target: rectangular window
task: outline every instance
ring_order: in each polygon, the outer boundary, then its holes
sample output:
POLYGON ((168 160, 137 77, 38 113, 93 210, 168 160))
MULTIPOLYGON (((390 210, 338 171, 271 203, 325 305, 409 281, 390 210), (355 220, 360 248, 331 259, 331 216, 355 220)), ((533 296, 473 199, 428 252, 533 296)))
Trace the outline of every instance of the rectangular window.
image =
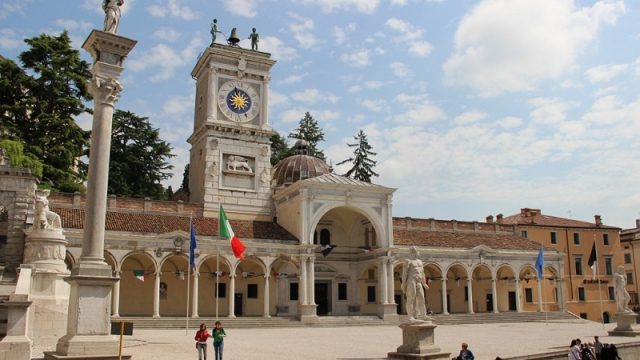
POLYGON ((367 302, 370 303, 375 303, 376 301, 376 287, 374 286, 368 286, 367 289, 367 302))
POLYGON ((575 245, 579 245, 580 243, 580 234, 578 233, 573 233, 573 237, 574 243, 575 245))
POLYGON ((218 283, 217 292, 217 297, 222 298, 226 298, 226 283, 218 283))
POLYGON ((625 253, 624 256, 624 263, 627 264, 631 264, 631 254, 627 253, 625 253))
POLYGON ((585 301, 586 299, 585 293, 585 289, 582 287, 578 287, 578 300, 581 301, 585 301))
POLYGON ((609 244, 609 237, 607 233, 604 233, 603 236, 603 244, 606 246, 610 245, 609 244))
POLYGON ((580 256, 576 256, 575 259, 575 271, 576 275, 583 275, 582 262, 582 257, 580 256))
POLYGON ((587 317, 587 313, 580 313, 580 318, 585 319, 589 318, 587 317))
POLYGON ((615 300, 615 291, 614 287, 608 287, 608 299, 611 300, 615 300))
POLYGON ((297 301, 299 298, 299 284, 295 282, 293 282, 289 284, 289 300, 292 301, 297 301))
POLYGON ((627 285, 633 285, 634 283, 633 274, 630 272, 626 274, 627 276, 627 285))
POLYGON ((531 303, 533 302, 533 298, 532 289, 530 288, 525 288, 525 302, 527 303, 531 303))
POLYGON ((523 238, 527 238, 528 234, 526 230, 522 230, 521 233, 521 235, 523 238))
POLYGON ((347 300, 347 284, 345 283, 339 283, 338 286, 338 300, 347 300))
POLYGON ((257 299, 258 297, 258 284, 248 284, 247 287, 247 298, 253 299, 257 299))
POLYGON ((608 275, 613 275, 612 258, 611 256, 605 256, 604 261, 605 259, 605 274, 608 275))
POLYGON ((557 244, 557 233, 555 232, 551 232, 550 234, 550 238, 551 244, 557 244))

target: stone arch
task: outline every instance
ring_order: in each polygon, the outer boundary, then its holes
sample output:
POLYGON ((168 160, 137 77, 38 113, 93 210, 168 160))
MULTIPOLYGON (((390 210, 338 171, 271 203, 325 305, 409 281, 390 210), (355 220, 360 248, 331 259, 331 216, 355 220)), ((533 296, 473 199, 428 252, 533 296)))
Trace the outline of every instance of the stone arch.
POLYGON ((69 271, 73 269, 76 266, 77 262, 75 258, 71 252, 67 249, 66 252, 65 259, 64 261, 69 271))
POLYGON ((517 292, 520 290, 516 288, 516 272, 511 264, 505 263, 497 265, 495 273, 498 308, 498 312, 517 311, 517 292))
POLYGON ((472 305, 475 312, 494 312, 494 306, 493 297, 497 295, 493 294, 492 285, 493 273, 491 267, 483 263, 481 263, 474 266, 471 271, 472 279, 471 283, 472 289, 472 299, 473 303, 472 305))
POLYGON ((538 301, 537 272, 533 264, 528 263, 521 266, 518 271, 518 275, 523 296, 522 299, 523 305, 522 307, 523 311, 537 311, 538 305, 538 301))
POLYGON ((442 300, 442 288, 443 270, 439 263, 432 262, 428 262, 424 264, 424 269, 426 280, 430 288, 426 292, 426 303, 427 313, 431 312, 436 313, 444 313, 444 308, 442 300))
POLYGON ((454 262, 448 266, 446 271, 447 285, 447 295, 448 309, 450 313, 467 313, 468 309, 469 289, 467 289, 467 280, 469 277, 468 268, 463 264, 459 262, 454 262))
POLYGON ((281 255, 276 258, 271 265, 269 304, 271 305, 270 313, 277 315, 295 315, 297 312, 297 304, 299 297, 299 276, 300 270, 299 265, 295 260, 288 256, 281 255))
POLYGON ((196 265, 196 270, 199 275, 198 284, 198 311, 200 316, 229 316, 229 306, 230 296, 234 296, 230 292, 230 281, 234 280, 229 276, 233 270, 231 263, 223 256, 216 256, 216 254, 211 254, 201 258, 196 265))
POLYGON ((122 259, 119 266, 120 276, 120 289, 119 314, 123 316, 149 316, 153 315, 153 302, 157 269, 155 259, 145 252, 139 251, 135 251, 126 254, 122 259))
POLYGON ((263 261, 258 256, 250 255, 237 263, 235 269, 235 288, 236 294, 241 294, 235 298, 236 316, 256 316, 263 315, 264 305, 264 284, 267 267, 263 261))
POLYGON ((308 228, 307 239, 313 240, 314 233, 323 217, 331 211, 335 209, 343 208, 359 214, 366 218, 372 225, 377 235, 377 239, 379 243, 378 246, 381 247, 389 246, 389 235, 386 230, 381 221, 381 216, 374 211, 373 209, 365 207, 360 207, 352 205, 348 205, 335 203, 331 203, 323 205, 314 212, 309 223, 310 227, 308 228))
POLYGON ((360 310, 362 315, 376 315, 378 310, 378 304, 380 300, 379 278, 381 275, 380 266, 380 262, 372 262, 367 264, 359 271, 358 284, 359 282, 358 293, 361 304, 360 310))
POLYGON ((159 286, 160 290, 160 304, 159 308, 160 316, 184 316, 187 308, 187 301, 191 301, 192 292, 187 290, 190 288, 192 279, 188 275, 190 271, 189 266, 189 260, 186 254, 170 254, 162 259, 160 263, 160 282, 159 286))

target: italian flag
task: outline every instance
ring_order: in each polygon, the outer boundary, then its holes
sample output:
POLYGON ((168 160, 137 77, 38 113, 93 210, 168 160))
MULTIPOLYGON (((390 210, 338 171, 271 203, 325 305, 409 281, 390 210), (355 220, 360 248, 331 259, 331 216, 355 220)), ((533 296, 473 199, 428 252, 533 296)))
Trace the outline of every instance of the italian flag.
POLYGON ((222 206, 220 204, 219 221, 219 236, 225 239, 229 239, 231 247, 235 257, 240 259, 244 259, 244 255, 245 247, 241 240, 237 237, 233 231, 222 206))

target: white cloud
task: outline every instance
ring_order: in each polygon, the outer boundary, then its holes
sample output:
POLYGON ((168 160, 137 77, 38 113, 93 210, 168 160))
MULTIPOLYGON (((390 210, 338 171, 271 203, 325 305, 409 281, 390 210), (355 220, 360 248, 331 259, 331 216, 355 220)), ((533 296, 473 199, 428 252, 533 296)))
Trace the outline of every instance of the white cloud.
POLYGON ((393 120, 398 123, 414 125, 422 125, 442 120, 446 118, 446 114, 443 109, 428 100, 423 100, 419 102, 406 103, 413 107, 405 112, 394 116, 393 120))
POLYGON ((429 42, 425 41, 418 41, 414 42, 411 42, 408 50, 409 54, 410 54, 422 57, 427 57, 431 52, 433 48, 433 47, 429 42))
POLYGON ((340 59, 345 63, 350 66, 357 67, 364 67, 370 64, 370 54, 369 49, 358 49, 360 50, 355 50, 350 53, 345 53, 341 55, 340 59))
POLYGON ((194 96, 172 96, 164 103, 163 108, 164 113, 173 116, 185 114, 193 109, 194 100, 194 96))
POLYGON ((454 123, 458 125, 466 125, 474 123, 484 119, 487 117, 487 114, 483 112, 475 110, 471 111, 468 111, 463 113, 459 115, 454 118, 454 123))
POLYGON ((410 23, 400 19, 393 17, 386 21, 385 25, 390 28, 401 33, 402 33, 401 38, 405 41, 410 41, 420 39, 424 33, 423 29, 416 28, 410 23))
POLYGON ((348 90, 349 93, 356 93, 361 91, 362 90, 362 86, 360 85, 353 85, 349 87, 348 90))
POLYGON ((257 0, 223 0, 223 4, 226 11, 230 12, 232 14, 249 18, 253 18, 257 15, 256 6, 257 0))
POLYGON ((4 19, 14 13, 24 14, 23 9, 33 1, 31 0, 23 0, 19 1, 7 1, 0 5, 0 19, 4 19))
POLYGON ((181 35, 179 32, 172 28, 168 28, 164 27, 157 30, 153 33, 154 37, 169 42, 175 42, 181 35))
POLYGON ((336 44, 341 45, 347 41, 349 33, 355 31, 356 27, 355 23, 351 23, 349 24, 343 28, 338 26, 334 26, 333 33, 335 38, 336 44))
POLYGON ((513 116, 508 116, 498 120, 498 124, 502 127, 506 129, 511 129, 516 128, 522 125, 523 124, 523 120, 521 118, 513 116))
POLYGON ((313 19, 307 18, 291 12, 287 15, 297 21, 289 24, 289 29, 291 33, 294 38, 298 43, 300 47, 305 48, 311 48, 317 44, 317 40, 315 36, 312 32, 314 28, 314 23, 313 19))
POLYGON ((293 47, 288 47, 278 38, 271 36, 260 37, 260 51, 271 53, 273 58, 280 61, 289 61, 298 57, 297 51, 293 47))
POLYGON ((601 0, 589 7, 576 8, 575 0, 522 0, 518 1, 484 0, 465 15, 459 25, 455 35, 455 51, 444 64, 445 80, 447 84, 469 86, 474 89, 482 96, 494 96, 507 92, 533 90, 540 81, 562 77, 571 69, 584 48, 593 41, 602 25, 615 23, 618 17, 625 12, 624 1, 601 0))
POLYGON ((305 77, 309 74, 304 73, 306 74, 299 74, 293 75, 295 74, 290 75, 283 79, 280 83, 285 84, 291 84, 298 83, 302 81, 304 77, 305 77))
POLYGON ((629 68, 630 64, 615 64, 611 65, 602 65, 591 68, 587 70, 586 75, 590 82, 606 82, 621 74, 629 68))
POLYGON ((18 38, 16 33, 13 29, 5 28, 0 30, 0 48, 9 49, 14 49, 19 47, 23 43, 21 39, 18 38))
POLYGON ((374 80, 364 81, 365 88, 366 87, 369 89, 376 89, 381 88, 390 84, 390 82, 376 81, 374 80))
POLYGON ((272 90, 270 90, 269 95, 269 105, 270 109, 272 108, 276 108, 282 106, 287 106, 289 103, 289 97, 286 95, 276 91, 272 90))
POLYGON ((359 12, 367 14, 373 13, 377 8, 381 0, 301 0, 302 3, 311 5, 320 6, 323 12, 327 13, 331 12, 335 10, 348 10, 354 8, 359 12))
POLYGON ((534 108, 530 114, 532 121, 542 124, 557 125, 567 119, 567 111, 577 105, 575 103, 566 101, 556 98, 535 98, 528 101, 534 108))
POLYGON ((201 39, 196 37, 191 40, 184 49, 177 51, 171 47, 165 44, 158 44, 145 52, 128 61, 127 67, 135 72, 142 71, 152 68, 159 68, 149 79, 153 82, 163 81, 172 77, 176 69, 192 62, 197 54, 197 50, 203 46, 201 39))
POLYGON ((70 31, 79 30, 85 30, 89 29, 93 27, 93 24, 89 22, 83 21, 79 21, 71 19, 56 19, 54 22, 56 25, 70 31))
POLYGON ((168 17, 172 17, 179 18, 185 20, 193 20, 198 18, 199 14, 191 9, 188 5, 183 5, 181 0, 161 0, 147 7, 147 10, 151 16, 163 18, 168 17))
POLYGON ((291 94, 291 98, 295 100, 300 102, 304 102, 310 104, 314 104, 320 102, 326 102, 334 104, 338 101, 338 97, 331 93, 326 92, 322 92, 317 89, 306 89, 302 91, 297 91, 291 94))
POLYGON ((367 109, 371 111, 378 112, 386 111, 388 108, 386 101, 382 100, 377 100, 363 99, 365 100, 360 100, 360 105, 367 109))
POLYGON ((299 122, 299 120, 303 118, 306 112, 309 112, 313 117, 319 123, 321 128, 326 128, 325 122, 329 122, 333 120, 337 119, 341 116, 338 112, 331 110, 324 110, 304 108, 291 108, 279 114, 281 115, 276 118, 284 123, 294 123, 299 122))
POLYGON ((395 76, 400 77, 406 77, 410 75, 411 71, 407 65, 401 62, 394 62, 390 64, 390 68, 391 68, 395 76))

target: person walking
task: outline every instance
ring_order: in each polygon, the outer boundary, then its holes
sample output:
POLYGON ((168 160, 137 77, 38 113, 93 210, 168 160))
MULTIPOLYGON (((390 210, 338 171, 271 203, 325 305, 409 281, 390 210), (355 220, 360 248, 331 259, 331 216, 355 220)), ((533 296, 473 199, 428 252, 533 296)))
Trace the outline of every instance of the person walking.
POLYGON ((595 335, 594 340, 594 347, 596 358, 598 360, 602 360, 602 352, 603 344, 599 341, 599 337, 595 335))
POLYGON ((571 341, 569 355, 569 360, 582 360, 580 349, 580 343, 579 339, 574 339, 571 341))
POLYGON ((223 360, 224 337, 226 337, 226 333, 222 326, 220 321, 216 321, 214 328, 212 332, 214 349, 215 353, 215 360, 223 360))
POLYGON ((198 360, 207 360, 207 340, 210 336, 205 324, 200 324, 200 329, 196 332, 195 336, 196 344, 196 348, 198 351, 198 360))

